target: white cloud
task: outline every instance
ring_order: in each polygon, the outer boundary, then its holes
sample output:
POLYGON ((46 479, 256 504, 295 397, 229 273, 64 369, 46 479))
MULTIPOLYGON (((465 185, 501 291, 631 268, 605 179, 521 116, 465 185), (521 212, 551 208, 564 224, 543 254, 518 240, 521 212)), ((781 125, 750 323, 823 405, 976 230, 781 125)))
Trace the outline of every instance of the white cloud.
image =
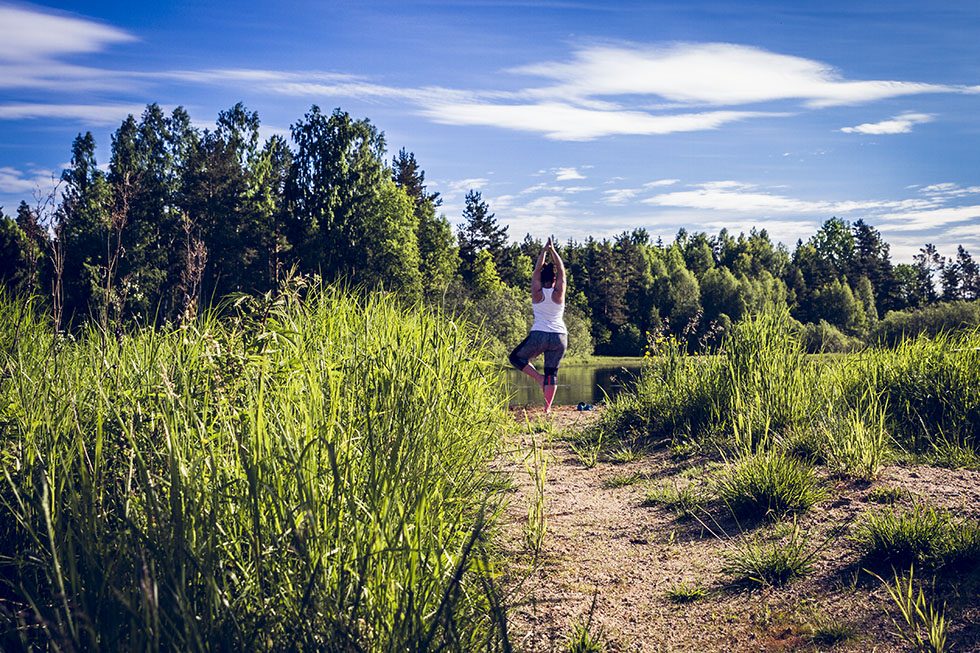
POLYGON ((51 170, 32 168, 26 171, 8 166, 0 167, 0 205, 6 214, 12 215, 21 200, 27 201, 28 205, 34 205, 39 198, 45 198, 58 188, 60 174, 51 170))
POLYGON ((801 199, 765 192, 752 185, 730 180, 702 183, 691 190, 659 194, 642 201, 648 204, 727 212, 750 213, 756 218, 782 214, 843 216, 857 212, 879 212, 885 210, 921 210, 935 205, 933 201, 919 199, 901 200, 830 201, 801 199))
POLYGON ((42 12, 21 7, 7 5, 0 7, 0 61, 35 61, 69 54, 97 52, 114 43, 134 41, 135 37, 119 29, 89 20, 47 12, 42 12))
POLYGON ((612 205, 620 205, 625 204, 637 196, 638 192, 638 189, 630 188, 624 188, 622 189, 612 189, 603 191, 606 203, 612 205))
POLYGON ((980 205, 967 205, 969 206, 944 207, 920 210, 897 211, 881 215, 880 219, 888 223, 881 226, 892 231, 926 231, 965 221, 977 221, 973 228, 980 233, 980 205))
POLYGON ((61 90, 97 89, 114 88, 120 83, 117 75, 109 71, 68 64, 63 59, 72 55, 99 52, 114 44, 134 41, 136 37, 119 29, 86 19, 16 6, 0 6, 0 88, 27 88, 61 90))
POLYGON ((464 179, 451 181, 446 184, 448 193, 464 193, 473 190, 481 191, 490 181, 486 178, 466 178, 464 179))
POLYGON ((920 189, 920 192, 933 197, 942 198, 952 198, 968 196, 969 195, 980 194, 980 186, 961 187, 957 184, 949 182, 926 185, 920 189))
POLYGON ((0 167, 0 193, 8 194, 29 195, 39 188, 47 188, 52 185, 53 172, 46 170, 33 170, 27 173, 9 166, 0 167))
POLYGON ((577 51, 570 61, 533 64, 516 68, 515 72, 543 77, 554 81, 556 85, 535 90, 540 97, 571 96, 586 98, 632 95, 652 96, 679 103, 721 106, 729 106, 781 100, 800 100, 813 107, 853 104, 922 93, 976 92, 974 88, 889 80, 849 81, 832 66, 819 61, 771 52, 760 48, 728 43, 678 43, 665 46, 623 45, 586 47, 577 51))
POLYGON ((914 113, 905 113, 887 120, 876 123, 866 123, 851 127, 845 127, 840 130, 845 133, 854 133, 870 135, 883 135, 909 133, 915 125, 930 122, 935 118, 932 114, 914 113))
POLYGON ((539 133, 552 140, 583 141, 611 135, 652 135, 715 129, 727 123, 762 116, 780 116, 785 114, 768 112, 724 111, 662 115, 653 115, 639 111, 598 111, 556 102, 532 104, 504 104, 460 102, 456 103, 438 103, 421 109, 422 114, 438 123, 467 126, 492 126, 539 133))
POLYGON ((48 104, 32 103, 30 104, 6 104, 0 105, 0 119, 14 120, 33 119, 37 118, 74 120, 93 125, 108 125, 118 123, 130 114, 140 115, 146 106, 131 104, 48 104))
POLYGON ((575 167, 560 167, 555 170, 556 177, 556 181, 579 180, 587 178, 579 172, 575 167))
POLYGON ((680 179, 659 179, 642 184, 646 188, 652 188, 668 186, 673 185, 679 183, 680 179))

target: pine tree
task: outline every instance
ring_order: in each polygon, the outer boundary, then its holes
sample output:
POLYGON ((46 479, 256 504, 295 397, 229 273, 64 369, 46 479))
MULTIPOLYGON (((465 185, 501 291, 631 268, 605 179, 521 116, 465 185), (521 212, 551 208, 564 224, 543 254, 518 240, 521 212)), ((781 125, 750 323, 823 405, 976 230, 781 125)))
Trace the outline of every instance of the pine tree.
POLYGON ((458 234, 460 254, 463 264, 464 277, 468 280, 472 279, 476 255, 482 251, 488 251, 493 258, 495 265, 499 270, 501 266, 507 239, 507 227, 499 225, 487 202, 482 199, 480 191, 470 190, 465 197, 465 207, 463 213, 464 222, 458 226, 458 234))
POLYGON ((458 272, 460 260, 455 238, 448 220, 435 212, 442 202, 438 192, 429 193, 425 184, 425 174, 418 164, 413 153, 407 152, 403 147, 392 161, 392 171, 394 182, 412 198, 418 226, 416 237, 419 251, 421 281, 424 294, 429 297, 437 297, 443 294, 458 272))

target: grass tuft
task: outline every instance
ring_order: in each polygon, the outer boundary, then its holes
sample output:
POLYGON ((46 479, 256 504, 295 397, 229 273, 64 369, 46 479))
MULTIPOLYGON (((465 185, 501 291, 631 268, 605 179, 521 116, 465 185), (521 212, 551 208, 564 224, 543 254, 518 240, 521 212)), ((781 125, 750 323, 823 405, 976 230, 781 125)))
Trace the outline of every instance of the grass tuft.
POLYGON ((680 581, 667 589, 666 596, 670 602, 681 604, 691 603, 699 600, 707 596, 707 592, 705 588, 696 582, 687 583, 689 582, 680 581))
POLYGON ((726 553, 724 571, 732 575, 736 582, 753 582, 765 585, 781 586, 796 578, 806 575, 811 571, 813 560, 820 548, 809 546, 808 539, 795 524, 787 537, 774 537, 761 534, 745 535, 734 541, 733 547, 726 553))
POLYGON ((893 505, 903 498, 909 495, 908 491, 896 486, 880 485, 871 489, 867 497, 870 502, 881 504, 893 505))
POLYGON ((908 575, 904 578, 895 572, 894 580, 890 582, 876 576, 883 584, 893 605, 898 609, 898 618, 889 615, 897 630, 897 634, 917 651, 925 653, 942 653, 947 650, 947 622, 945 616, 945 605, 938 609, 935 603, 927 599, 924 591, 920 585, 917 590, 913 580, 914 567, 910 567, 908 575))
POLYGON ((676 483, 664 483, 648 490, 645 495, 642 506, 661 506, 676 513, 680 517, 693 517, 704 510, 709 498, 708 493, 702 485, 693 482, 682 484, 676 483))
POLYGON ((732 511, 736 517, 757 520, 801 513, 806 511, 826 495, 812 467, 798 459, 777 451, 748 455, 736 460, 716 479, 716 490, 719 497, 732 511))
POLYGON ((920 504, 906 510, 894 509, 868 513, 859 524, 852 537, 861 551, 863 565, 875 569, 902 568, 915 564, 935 568, 976 564, 980 559, 980 523, 975 520, 959 520, 951 516, 949 512, 920 504))

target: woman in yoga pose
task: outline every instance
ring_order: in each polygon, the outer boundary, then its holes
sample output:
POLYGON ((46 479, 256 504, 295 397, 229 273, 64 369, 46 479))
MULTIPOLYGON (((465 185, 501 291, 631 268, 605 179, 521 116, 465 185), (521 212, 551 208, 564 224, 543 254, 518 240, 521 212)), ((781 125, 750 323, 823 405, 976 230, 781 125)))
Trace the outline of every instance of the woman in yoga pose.
POLYGON ((546 412, 550 413, 555 393, 558 367, 567 347, 567 330, 563 320, 565 304, 565 269, 550 237, 536 262, 531 281, 532 307, 534 319, 529 335, 510 353, 509 359, 512 365, 532 378, 542 387, 546 412), (544 374, 539 373, 529 361, 543 352, 544 355, 544 374), (547 254, 552 262, 545 263, 547 254))

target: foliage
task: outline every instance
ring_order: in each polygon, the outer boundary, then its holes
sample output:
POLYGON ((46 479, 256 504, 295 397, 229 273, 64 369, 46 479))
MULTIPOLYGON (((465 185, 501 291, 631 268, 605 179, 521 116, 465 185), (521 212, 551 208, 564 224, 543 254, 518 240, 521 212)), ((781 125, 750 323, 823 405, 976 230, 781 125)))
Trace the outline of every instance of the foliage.
POLYGON ((933 337, 944 332, 953 332, 963 330, 975 330, 980 328, 980 301, 965 301, 943 302, 913 310, 899 311, 891 311, 876 325, 872 337, 875 341, 892 346, 906 339, 913 339, 921 334, 933 337))
POLYGON ((863 347, 862 341, 858 338, 844 334, 841 330, 821 318, 820 322, 803 324, 801 337, 805 350, 809 353, 843 353, 857 351, 863 347))
POLYGON ((496 512, 487 462, 495 455, 503 405, 496 376, 465 324, 452 324, 425 310, 404 311, 384 296, 361 300, 329 289, 301 287, 229 308, 223 321, 210 312, 176 329, 147 328, 110 337, 93 326, 73 339, 58 335, 18 304, 0 303, 3 367, 9 374, 0 389, 2 476, 0 483, 0 591, 5 607, 0 648, 226 650, 362 650, 483 649, 503 634, 484 541, 496 512))
MULTIPOLYGON (((528 234, 520 242, 508 240, 507 216, 497 217, 480 188, 468 190, 462 216, 442 216, 440 194, 428 190, 420 162, 404 148, 387 164, 385 135, 367 119, 358 119, 339 109, 327 114, 315 105, 291 127, 291 143, 276 135, 261 143, 259 115, 239 103, 218 115, 214 128, 199 129, 181 106, 167 114, 153 103, 138 117, 128 116, 113 134, 107 173, 97 160, 93 134, 80 134, 71 145, 71 162, 62 175, 61 202, 18 208, 16 226, 0 222, 0 248, 5 254, 0 279, 13 292, 49 296, 58 327, 78 328, 91 317, 102 323, 157 324, 180 321, 237 293, 259 294, 274 289, 291 269, 366 290, 392 290, 410 304, 418 298, 450 309, 457 316, 503 316, 503 325, 485 321, 500 354, 517 343, 516 309, 501 309, 508 290, 524 294, 542 243, 528 234)), ((980 267, 962 246, 948 259, 927 243, 911 264, 892 265, 888 245, 872 225, 833 217, 791 252, 758 229, 739 234, 678 231, 672 243, 653 242, 642 227, 602 240, 569 241, 558 247, 566 263, 570 354, 641 355, 650 336, 673 336, 690 352, 714 352, 742 320, 761 313, 788 311, 801 325, 804 347, 811 352, 854 351, 869 342, 893 343, 911 334, 977 326, 974 306, 962 303, 920 314, 912 312, 938 301, 976 300, 980 291, 980 267)))

